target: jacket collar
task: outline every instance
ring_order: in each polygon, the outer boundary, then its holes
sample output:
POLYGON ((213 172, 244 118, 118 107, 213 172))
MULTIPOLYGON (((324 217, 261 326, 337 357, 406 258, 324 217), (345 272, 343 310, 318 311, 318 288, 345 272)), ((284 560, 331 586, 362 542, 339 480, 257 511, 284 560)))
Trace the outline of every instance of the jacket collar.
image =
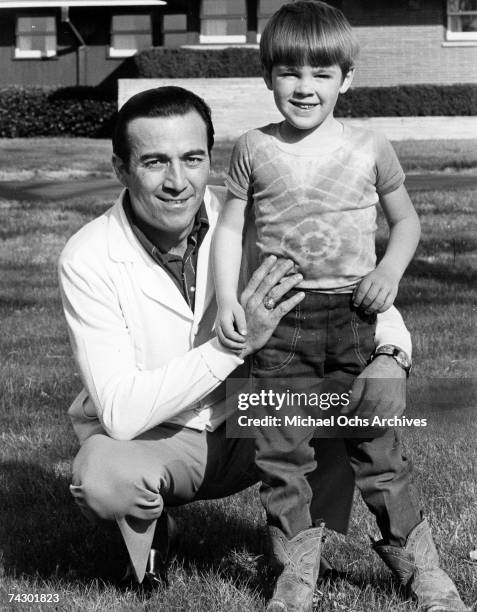
POLYGON ((166 272, 152 260, 140 244, 133 232, 124 212, 123 201, 126 190, 123 190, 115 204, 109 211, 108 228, 108 248, 111 259, 116 262, 127 262, 144 264, 138 270, 138 280, 144 292, 150 297, 162 303, 186 317, 199 321, 212 298, 214 294, 214 287, 210 254, 212 236, 215 228, 222 203, 223 190, 216 190, 212 191, 207 187, 204 195, 204 199, 210 226, 208 231, 199 249, 197 264, 196 291, 194 315, 177 288, 166 272), (159 286, 158 278, 162 279, 159 286))

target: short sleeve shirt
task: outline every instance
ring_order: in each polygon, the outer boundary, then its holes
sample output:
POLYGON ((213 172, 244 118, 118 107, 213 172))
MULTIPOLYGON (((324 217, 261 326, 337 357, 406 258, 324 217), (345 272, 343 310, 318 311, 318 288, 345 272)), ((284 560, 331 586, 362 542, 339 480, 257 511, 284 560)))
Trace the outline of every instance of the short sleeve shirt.
POLYGON ((237 142, 233 151, 229 173, 225 183, 234 196, 247 200, 254 208, 258 238, 258 248, 263 256, 270 254, 290 258, 295 261, 305 278, 299 287, 331 292, 350 292, 359 281, 375 267, 376 206, 380 196, 396 190, 404 181, 404 174, 393 148, 384 136, 371 131, 345 126, 341 137, 333 150, 300 149, 282 141, 279 132, 279 123, 246 132, 237 142))

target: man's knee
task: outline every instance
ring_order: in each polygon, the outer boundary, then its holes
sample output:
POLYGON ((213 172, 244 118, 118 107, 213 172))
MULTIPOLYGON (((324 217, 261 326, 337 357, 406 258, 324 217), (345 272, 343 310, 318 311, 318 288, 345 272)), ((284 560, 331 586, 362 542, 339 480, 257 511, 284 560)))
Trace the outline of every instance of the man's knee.
POLYGON ((113 520, 128 515, 143 519, 157 519, 163 510, 163 502, 159 490, 158 479, 153 477, 147 478, 137 461, 129 460, 124 448, 124 443, 120 444, 104 435, 95 435, 85 441, 74 461, 72 483, 70 490, 76 502, 87 517, 105 520, 113 520))

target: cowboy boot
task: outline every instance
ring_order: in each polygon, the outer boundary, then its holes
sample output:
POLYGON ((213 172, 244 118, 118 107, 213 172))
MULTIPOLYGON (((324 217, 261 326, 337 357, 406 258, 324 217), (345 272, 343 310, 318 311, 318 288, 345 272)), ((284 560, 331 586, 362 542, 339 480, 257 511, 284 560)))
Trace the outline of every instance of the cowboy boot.
POLYGON ((410 533, 404 547, 385 545, 381 541, 373 544, 374 549, 384 562, 393 572, 401 583, 407 588, 425 612, 470 612, 461 599, 453 582, 444 570, 440 569, 438 555, 427 520, 423 519, 410 533))
POLYGON ((314 591, 319 571, 324 522, 320 526, 302 531, 289 540, 279 528, 269 526, 270 542, 274 559, 281 571, 276 583, 272 597, 267 606, 266 612, 311 612, 314 591))

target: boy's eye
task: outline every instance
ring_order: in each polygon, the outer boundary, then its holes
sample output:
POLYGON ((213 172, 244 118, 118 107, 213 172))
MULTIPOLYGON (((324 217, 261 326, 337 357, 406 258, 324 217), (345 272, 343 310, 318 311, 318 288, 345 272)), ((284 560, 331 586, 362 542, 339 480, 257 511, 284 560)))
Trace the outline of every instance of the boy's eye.
POLYGON ((277 71, 277 75, 280 77, 291 77, 296 76, 296 72, 293 70, 289 68, 284 68, 277 71))

